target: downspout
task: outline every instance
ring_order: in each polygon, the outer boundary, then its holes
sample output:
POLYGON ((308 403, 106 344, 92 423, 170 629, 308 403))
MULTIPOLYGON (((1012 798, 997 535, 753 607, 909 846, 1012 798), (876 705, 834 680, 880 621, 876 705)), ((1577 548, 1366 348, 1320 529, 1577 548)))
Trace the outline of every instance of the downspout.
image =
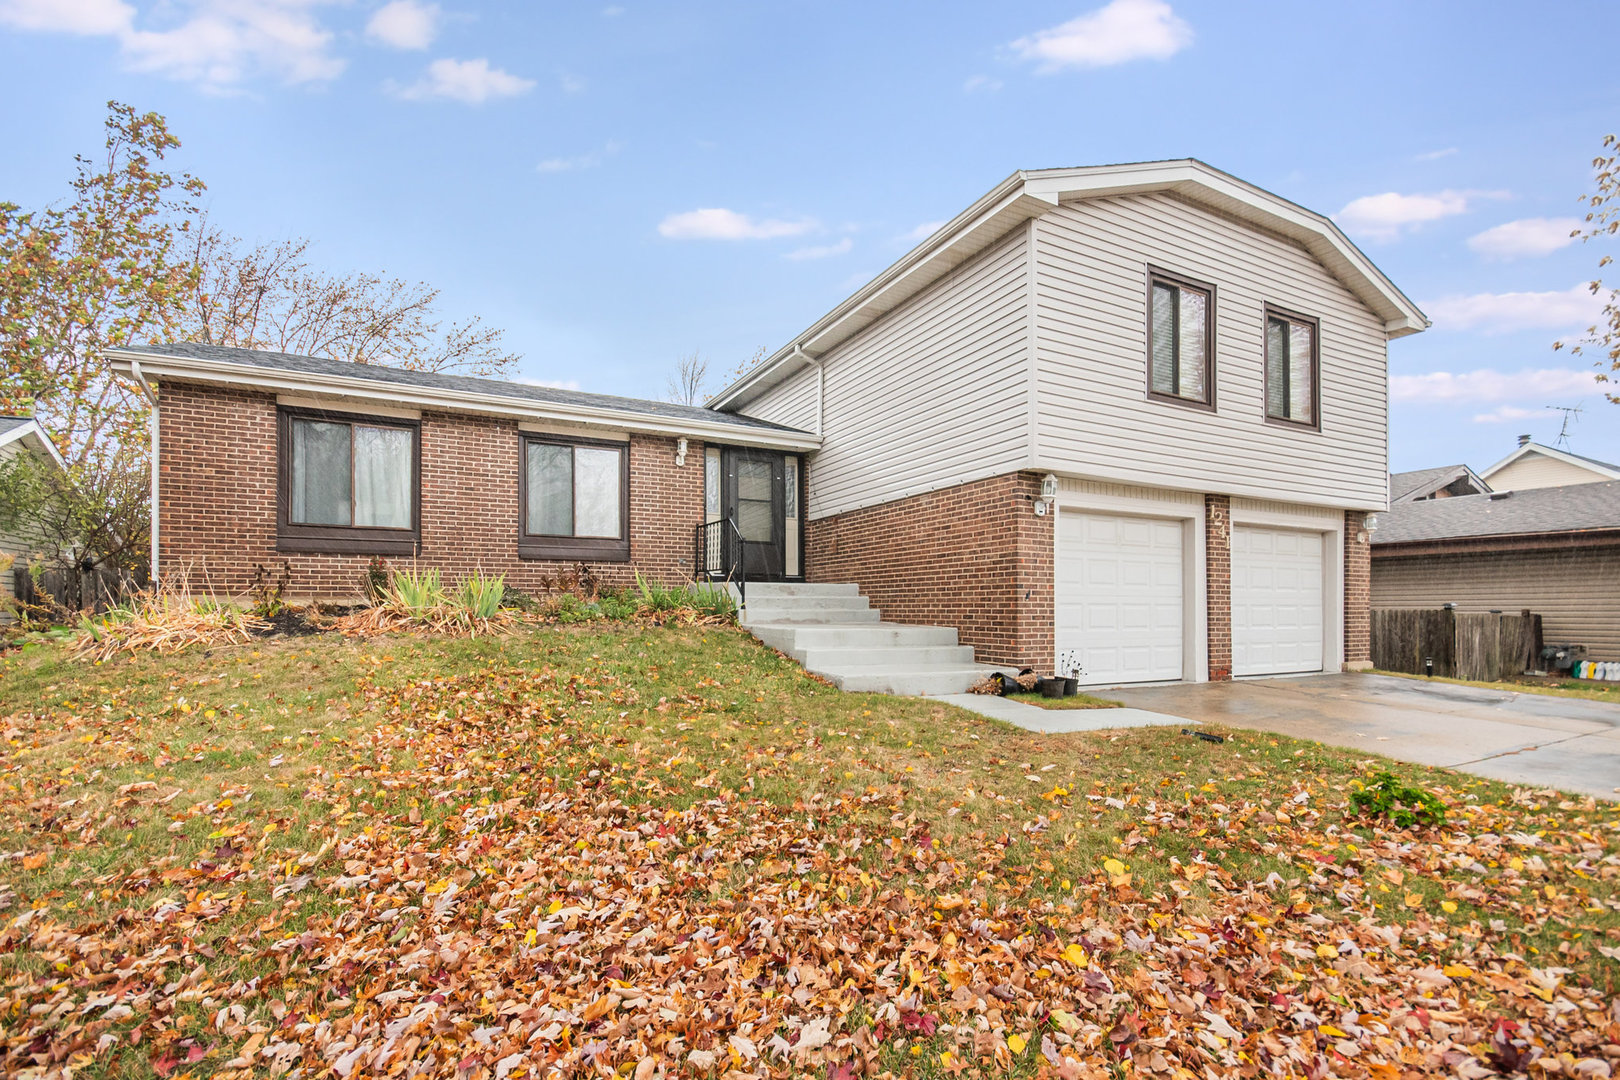
POLYGON ((149 418, 151 453, 151 469, 150 556, 149 587, 156 589, 159 578, 159 410, 157 394, 144 375, 139 362, 131 359, 131 371, 150 406, 149 418))

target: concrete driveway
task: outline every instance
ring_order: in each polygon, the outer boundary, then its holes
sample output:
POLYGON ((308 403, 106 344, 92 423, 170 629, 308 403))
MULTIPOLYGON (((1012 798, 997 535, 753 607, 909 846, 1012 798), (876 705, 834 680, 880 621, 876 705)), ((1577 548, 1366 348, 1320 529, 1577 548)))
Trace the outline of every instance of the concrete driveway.
POLYGON ((1478 688, 1363 674, 1331 675, 1117 689, 1099 692, 1129 706, 1203 722, 1266 730, 1379 754, 1414 763, 1452 768, 1512 783, 1555 788, 1611 799, 1620 798, 1620 704, 1478 688))

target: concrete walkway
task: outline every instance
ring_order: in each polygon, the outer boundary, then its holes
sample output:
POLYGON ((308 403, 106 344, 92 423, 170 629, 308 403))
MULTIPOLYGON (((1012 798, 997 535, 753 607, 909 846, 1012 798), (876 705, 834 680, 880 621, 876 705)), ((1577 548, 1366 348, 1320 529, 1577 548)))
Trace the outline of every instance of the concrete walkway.
POLYGON ((1417 763, 1452 768, 1511 783, 1560 789, 1610 799, 1620 798, 1620 704, 1361 674, 1334 675, 1111 689, 1097 692, 1134 707, 1195 721, 1272 731, 1417 763))
POLYGON ((1185 725, 1189 722, 1181 717, 1133 708, 1066 709, 1046 709, 1010 698, 990 695, 954 694, 937 696, 930 699, 943 702, 1032 731, 1046 733, 1063 733, 1163 725, 1185 725))

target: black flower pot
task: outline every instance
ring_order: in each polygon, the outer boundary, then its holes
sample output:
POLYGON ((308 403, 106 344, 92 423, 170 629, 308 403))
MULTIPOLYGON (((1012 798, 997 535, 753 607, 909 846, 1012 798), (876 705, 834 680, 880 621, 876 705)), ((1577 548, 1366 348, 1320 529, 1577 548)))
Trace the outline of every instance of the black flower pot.
POLYGON ((1065 686, 1065 679, 1052 677, 1040 679, 1039 688, 1043 697, 1056 699, 1064 696, 1065 686))
POLYGON ((1063 696, 1068 697, 1076 696, 1078 692, 1078 681, 1077 677, 1066 677, 1062 680, 1064 684, 1064 692, 1063 696))

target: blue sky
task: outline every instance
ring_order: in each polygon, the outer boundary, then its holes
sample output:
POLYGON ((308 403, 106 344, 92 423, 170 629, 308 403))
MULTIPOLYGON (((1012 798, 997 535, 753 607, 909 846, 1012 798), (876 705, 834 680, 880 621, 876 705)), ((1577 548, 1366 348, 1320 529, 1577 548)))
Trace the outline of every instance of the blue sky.
POLYGON ((1620 405, 1607 404, 1580 360, 1549 345, 1590 322, 1593 305, 1581 290, 1602 250, 1566 240, 1603 134, 1620 127, 1620 77, 1577 45, 1620 32, 1620 7, 1610 3, 1408 3, 1284 4, 1142 0, 1008 3, 456 3, 278 0, 0 0, 0 197, 32 206, 62 196, 74 153, 95 151, 108 98, 165 113, 185 145, 178 164, 207 180, 213 219, 249 240, 309 236, 324 267, 385 272, 441 286, 446 312, 504 326, 526 377, 626 395, 659 396, 678 356, 701 349, 716 373, 732 370, 761 346, 777 347, 1014 169, 1194 156, 1335 218, 1436 323, 1428 333, 1391 343, 1393 468, 1465 461, 1480 468, 1507 454, 1521 431, 1551 442, 1560 425, 1549 405, 1582 405, 1570 449, 1620 462, 1620 405))

